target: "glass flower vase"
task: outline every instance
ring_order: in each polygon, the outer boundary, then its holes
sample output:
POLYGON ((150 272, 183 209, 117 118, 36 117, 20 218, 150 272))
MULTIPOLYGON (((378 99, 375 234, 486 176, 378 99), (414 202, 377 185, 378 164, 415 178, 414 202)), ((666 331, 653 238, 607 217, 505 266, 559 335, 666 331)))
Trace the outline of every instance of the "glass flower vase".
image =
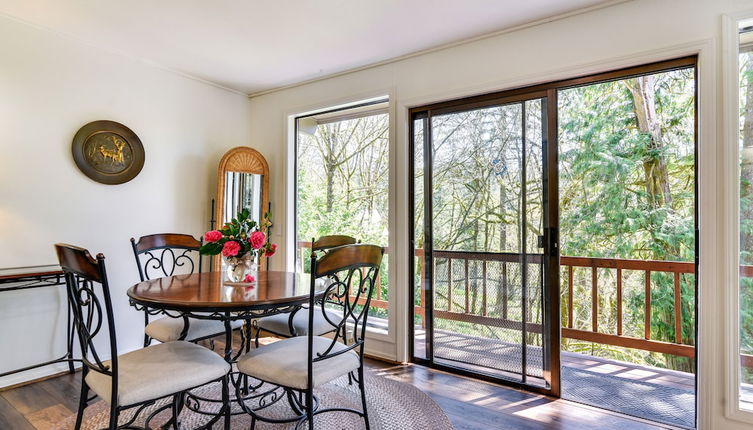
POLYGON ((238 257, 223 257, 223 258, 227 280, 231 282, 248 282, 252 279, 255 281, 258 276, 258 267, 256 261, 250 253, 246 253, 245 255, 238 257))

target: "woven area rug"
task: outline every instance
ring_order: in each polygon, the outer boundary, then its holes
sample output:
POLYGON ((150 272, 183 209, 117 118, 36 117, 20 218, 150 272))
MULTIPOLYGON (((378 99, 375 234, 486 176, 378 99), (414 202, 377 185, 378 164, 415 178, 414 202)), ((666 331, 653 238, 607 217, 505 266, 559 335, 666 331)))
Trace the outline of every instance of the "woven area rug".
MULTIPOLYGON (((375 430, 449 430, 453 428, 447 416, 429 396, 413 386, 370 373, 366 374, 366 387, 368 407, 371 428, 375 430)), ((315 390, 315 394, 321 400, 320 408, 339 407, 361 410, 360 395, 356 385, 349 385, 346 378, 340 378, 315 390)), ((338 429, 346 430, 366 428, 363 419, 355 414, 339 412, 329 412, 315 416, 314 428, 331 430, 338 429)), ((109 412, 105 401, 100 401, 87 407, 82 430, 93 430, 107 427, 109 412)), ((207 422, 207 417, 184 409, 180 416, 180 429, 190 429, 198 427, 207 422)), ((264 417, 283 418, 293 415, 284 400, 265 410, 264 417)), ((220 384, 214 384, 194 390, 196 394, 206 398, 220 398, 220 384)), ((250 417, 243 414, 232 417, 231 429, 248 429, 250 425, 250 417)), ((294 428, 294 424, 272 424, 257 421, 256 430, 278 430, 294 428)), ((158 428, 170 418, 169 412, 162 412, 151 423, 151 428, 158 428)), ((53 430, 64 430, 73 429, 75 422, 75 415, 58 424, 53 430)), ((166 399, 147 409, 140 416, 147 416, 151 410, 167 403, 166 399)), ((130 418, 127 411, 119 418, 122 424, 130 418)), ((221 422, 213 427, 222 428, 221 422)), ((139 426, 143 421, 134 423, 139 426)))

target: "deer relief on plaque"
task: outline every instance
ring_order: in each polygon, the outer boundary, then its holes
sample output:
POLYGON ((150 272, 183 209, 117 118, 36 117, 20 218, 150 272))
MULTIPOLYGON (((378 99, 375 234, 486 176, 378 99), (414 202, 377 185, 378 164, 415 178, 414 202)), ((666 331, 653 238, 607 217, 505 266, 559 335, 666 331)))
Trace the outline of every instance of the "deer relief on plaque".
POLYGON ((116 174, 121 172, 127 168, 131 163, 133 159, 133 151, 130 145, 121 137, 115 134, 105 132, 98 133, 86 141, 85 153, 87 162, 98 171, 108 174, 116 174))
POLYGON ((141 142, 134 132, 123 125, 112 121, 96 121, 86 125, 79 130, 73 141, 73 157, 80 170, 90 178, 98 182, 106 184, 118 184, 126 182, 134 178, 142 169, 144 162, 144 150, 141 142))

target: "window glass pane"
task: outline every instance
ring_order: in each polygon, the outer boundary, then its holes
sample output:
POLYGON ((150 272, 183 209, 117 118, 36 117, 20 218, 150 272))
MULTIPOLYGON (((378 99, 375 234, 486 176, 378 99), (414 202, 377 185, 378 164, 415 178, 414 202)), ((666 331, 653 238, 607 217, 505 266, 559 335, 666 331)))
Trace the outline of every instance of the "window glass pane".
MULTIPOLYGON (((381 102, 373 111, 363 107, 298 118, 297 123, 297 157, 296 161, 297 185, 296 220, 297 242, 296 269, 308 273, 311 241, 326 235, 347 235, 356 238, 359 242, 388 247, 389 123, 389 118, 381 102)), ((389 299, 388 276, 389 250, 386 250, 379 276, 379 281, 372 297, 369 325, 387 329, 387 304, 389 299)))
POLYGON ((413 292, 414 296, 414 357, 423 359, 427 359, 426 342, 426 329, 425 308, 426 292, 428 287, 426 279, 425 253, 424 194, 424 138, 426 117, 413 120, 414 170, 414 190, 413 194, 414 212, 414 243, 415 247, 414 254, 413 292))
POLYGON ((740 407, 753 411, 753 32, 751 27, 743 25, 740 30, 739 69, 739 121, 740 179, 740 254, 739 258, 740 268, 739 300, 740 348, 741 367, 740 372, 740 407))
POLYGON ((558 94, 558 122, 561 256, 562 398, 684 428, 695 427, 696 260, 695 133, 695 74, 693 66, 562 89, 558 94), (604 386, 620 391, 619 401, 609 396, 594 396, 604 386), (596 376, 602 368, 622 368, 605 379, 596 376), (671 345, 671 350, 661 351, 656 345, 671 345))

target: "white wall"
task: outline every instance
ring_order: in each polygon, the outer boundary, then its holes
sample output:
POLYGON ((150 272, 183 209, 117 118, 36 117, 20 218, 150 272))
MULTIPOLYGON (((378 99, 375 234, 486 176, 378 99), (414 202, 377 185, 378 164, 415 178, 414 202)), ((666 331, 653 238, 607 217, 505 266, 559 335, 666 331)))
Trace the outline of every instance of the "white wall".
MULTIPOLYGON (((718 235, 718 219, 725 207, 721 196, 732 191, 722 188, 717 163, 722 152, 721 116, 716 113, 722 106, 721 85, 717 79, 721 66, 720 36, 722 15, 753 8, 753 1, 717 0, 632 0, 607 8, 507 33, 457 46, 252 98, 251 119, 253 140, 268 157, 271 172, 271 195, 278 221, 275 240, 286 245, 281 252, 287 252, 286 230, 280 221, 289 215, 286 206, 286 156, 289 133, 288 117, 295 114, 389 92, 392 96, 397 154, 392 188, 396 190, 396 218, 392 225, 392 239, 399 238, 392 246, 391 266, 397 277, 391 295, 398 343, 380 346, 384 353, 398 359, 406 359, 405 308, 408 246, 407 239, 408 176, 407 108, 435 101, 528 85, 697 53, 699 57, 700 119, 700 243, 701 247, 699 365, 700 428, 709 429, 750 428, 724 418, 724 359, 727 346, 724 341, 724 298, 728 288, 721 273, 719 256, 724 245, 718 235)), ((285 259, 279 259, 275 263, 279 268, 285 259)))
MULTIPOLYGON (((138 347, 143 340, 143 316, 128 305, 125 290, 139 279, 128 238, 158 232, 184 232, 200 236, 208 227, 210 201, 215 193, 216 169, 221 155, 231 147, 250 144, 249 98, 202 83, 130 58, 98 49, 69 38, 0 17, 0 268, 56 263, 53 242, 68 242, 105 254, 115 306, 119 349, 124 352, 138 347), (122 185, 102 185, 91 180, 78 170, 71 156, 71 140, 78 129, 88 122, 103 119, 115 120, 129 126, 142 140, 146 155, 144 168, 134 180, 122 185)), ((61 287, 0 294, 0 372, 55 358, 64 351, 65 306, 61 287)), ((1 379, 0 387, 54 371, 49 368, 1 379)))

